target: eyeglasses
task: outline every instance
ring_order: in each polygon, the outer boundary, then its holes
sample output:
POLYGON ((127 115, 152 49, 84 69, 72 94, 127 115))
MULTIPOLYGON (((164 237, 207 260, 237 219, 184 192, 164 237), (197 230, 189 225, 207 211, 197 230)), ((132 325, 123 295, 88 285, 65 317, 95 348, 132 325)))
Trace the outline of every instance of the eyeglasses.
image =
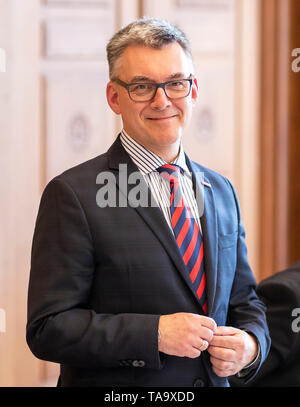
POLYGON ((169 99, 178 99, 183 98, 188 96, 190 92, 193 80, 192 74, 188 79, 176 79, 162 83, 156 83, 138 82, 129 84, 124 82, 118 78, 114 79, 115 82, 127 89, 130 99, 136 102, 148 102, 154 99, 158 88, 162 88, 169 99))

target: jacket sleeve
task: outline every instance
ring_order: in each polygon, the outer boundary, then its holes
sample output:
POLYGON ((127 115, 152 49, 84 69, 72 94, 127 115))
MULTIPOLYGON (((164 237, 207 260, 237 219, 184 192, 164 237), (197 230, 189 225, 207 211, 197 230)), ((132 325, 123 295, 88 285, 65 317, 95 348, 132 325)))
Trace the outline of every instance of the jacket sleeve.
POLYGON ((236 193, 232 185, 228 181, 232 189, 236 203, 238 222, 237 260, 236 270, 230 297, 229 308, 227 320, 227 325, 229 325, 243 330, 254 335, 259 343, 260 351, 260 362, 256 364, 254 369, 249 370, 249 374, 243 376, 240 380, 246 383, 254 378, 268 354, 270 347, 270 337, 265 313, 266 308, 263 302, 258 298, 256 290, 256 282, 253 274, 248 262, 247 255, 247 250, 245 240, 245 230, 241 220, 240 209, 236 193))
POLYGON ((158 348, 158 340, 157 335, 159 315, 125 314, 97 314, 89 305, 89 298, 94 276, 94 256, 93 241, 84 211, 76 195, 68 183, 57 177, 48 184, 42 196, 34 232, 31 257, 31 265, 28 296, 28 316, 26 334, 27 343, 35 356, 43 360, 89 368, 103 366, 113 367, 126 366, 131 360, 142 360, 145 368, 162 368, 158 348))

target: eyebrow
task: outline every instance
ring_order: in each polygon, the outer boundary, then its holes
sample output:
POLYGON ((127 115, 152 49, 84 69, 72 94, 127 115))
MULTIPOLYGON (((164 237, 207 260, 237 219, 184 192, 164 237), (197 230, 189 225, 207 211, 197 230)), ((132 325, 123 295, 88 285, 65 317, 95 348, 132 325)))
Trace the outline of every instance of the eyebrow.
MULTIPOLYGON (((130 83, 148 82, 155 83, 157 82, 151 78, 144 76, 135 76, 131 79, 130 83)), ((166 80, 167 81, 175 79, 181 79, 185 78, 185 74, 181 72, 177 72, 167 77, 166 80)))

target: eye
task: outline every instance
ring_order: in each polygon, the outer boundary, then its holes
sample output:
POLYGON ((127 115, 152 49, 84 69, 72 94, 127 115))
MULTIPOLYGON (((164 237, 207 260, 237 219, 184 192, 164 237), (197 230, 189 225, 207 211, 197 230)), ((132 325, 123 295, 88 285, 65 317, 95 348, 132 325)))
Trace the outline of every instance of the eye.
POLYGON ((183 81, 175 81, 168 83, 168 86, 172 88, 181 88, 185 86, 185 82, 183 81))
POLYGON ((153 90, 153 86, 154 85, 145 83, 141 83, 139 84, 135 84, 131 85, 130 90, 130 91, 134 92, 151 91, 153 90))

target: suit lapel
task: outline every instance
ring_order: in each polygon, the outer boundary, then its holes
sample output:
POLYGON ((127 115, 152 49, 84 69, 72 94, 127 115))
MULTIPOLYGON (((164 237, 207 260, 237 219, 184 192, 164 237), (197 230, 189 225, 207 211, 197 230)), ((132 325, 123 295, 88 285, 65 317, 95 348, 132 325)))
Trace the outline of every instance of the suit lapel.
MULTIPOLYGON (((116 176, 116 183, 124 198, 128 200, 130 206, 134 208, 157 237, 171 258, 175 267, 178 271, 191 291, 198 303, 198 299, 193 289, 192 283, 187 271, 177 244, 176 240, 167 223, 162 212, 159 207, 150 205, 145 207, 141 206, 135 206, 135 204, 130 197, 131 193, 136 185, 127 184, 119 181, 122 180, 133 178, 133 175, 140 173, 138 169, 122 146, 120 139, 118 138, 108 151, 109 168, 118 172, 118 176, 116 176), (120 166, 120 164, 126 164, 126 166, 120 166), (124 170, 124 174, 122 174, 122 167, 124 170)), ((150 190, 142 175, 139 179, 141 184, 139 188, 145 196, 147 196, 150 203, 152 198, 150 190)))
POLYGON ((213 190, 209 180, 205 176, 204 168, 200 169, 186 156, 187 164, 192 173, 193 179, 193 185, 199 212, 204 245, 204 261, 207 285, 206 283, 208 306, 208 315, 212 314, 216 288, 217 275, 218 247, 217 220, 213 190))

